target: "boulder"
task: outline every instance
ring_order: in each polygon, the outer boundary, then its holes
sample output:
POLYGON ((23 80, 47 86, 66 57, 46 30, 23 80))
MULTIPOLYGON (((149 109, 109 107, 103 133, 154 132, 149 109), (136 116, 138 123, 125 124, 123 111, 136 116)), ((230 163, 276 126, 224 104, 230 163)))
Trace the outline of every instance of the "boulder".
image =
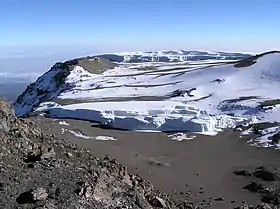
POLYGON ((253 177, 254 176, 261 179, 265 181, 275 181, 277 177, 275 171, 272 169, 270 168, 261 167, 257 168, 253 173, 253 177))
POLYGON ((46 189, 42 188, 37 188, 33 190, 32 189, 31 193, 33 201, 37 201, 44 200, 48 197, 48 193, 47 193, 46 189))
POLYGON ((260 193, 262 193, 264 190, 264 188, 260 183, 252 182, 247 185, 243 187, 245 189, 251 192, 260 193))

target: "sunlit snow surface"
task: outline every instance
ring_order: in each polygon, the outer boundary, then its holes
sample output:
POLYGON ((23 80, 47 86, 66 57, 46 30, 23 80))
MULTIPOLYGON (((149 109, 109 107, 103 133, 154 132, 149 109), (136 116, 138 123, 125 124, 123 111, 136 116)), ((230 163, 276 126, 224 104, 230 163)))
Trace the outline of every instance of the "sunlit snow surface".
MULTIPOLYGON (((198 61, 191 61, 176 63, 162 63, 158 62, 140 63, 121 63, 116 68, 108 70, 101 74, 92 74, 77 65, 66 78, 66 85, 72 87, 64 90, 56 89, 54 83, 49 82, 49 78, 55 74, 56 70, 46 74, 45 78, 41 78, 37 85, 41 88, 47 89, 54 92, 49 99, 58 99, 71 102, 67 105, 60 105, 49 102, 40 104, 36 111, 46 111, 49 116, 64 118, 73 118, 94 121, 113 128, 139 131, 194 132, 213 135, 225 128, 232 128, 242 124, 261 122, 272 122, 280 120, 280 109, 278 104, 270 108, 261 108, 260 104, 264 101, 280 98, 280 53, 275 53, 258 58, 257 62, 247 67, 236 68, 232 63, 225 64, 218 60, 198 61)), ((32 102, 37 101, 32 92, 26 94, 23 99, 29 105, 15 104, 15 108, 18 115, 26 113, 32 109, 32 102)))

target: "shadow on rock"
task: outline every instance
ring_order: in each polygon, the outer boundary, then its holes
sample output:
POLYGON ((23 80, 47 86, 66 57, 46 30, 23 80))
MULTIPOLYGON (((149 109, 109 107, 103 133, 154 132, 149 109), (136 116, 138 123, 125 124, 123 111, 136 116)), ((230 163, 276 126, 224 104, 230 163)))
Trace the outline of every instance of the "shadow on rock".
POLYGON ((22 193, 17 197, 16 202, 19 204, 21 204, 34 203, 34 201, 32 193, 29 191, 22 193))

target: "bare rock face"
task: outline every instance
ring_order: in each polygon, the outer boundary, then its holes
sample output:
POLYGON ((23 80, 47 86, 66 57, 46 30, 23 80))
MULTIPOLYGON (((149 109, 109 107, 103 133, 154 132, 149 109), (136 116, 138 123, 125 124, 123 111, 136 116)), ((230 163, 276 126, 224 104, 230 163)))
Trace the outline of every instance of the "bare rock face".
POLYGON ((1 114, 6 115, 13 117, 15 117, 15 113, 13 108, 12 105, 7 102, 2 98, 0 98, 0 110, 1 114))
POLYGON ((0 130, 5 131, 9 131, 10 129, 11 121, 12 123, 15 118, 15 115, 14 110, 10 104, 6 102, 3 98, 0 98, 0 130))
MULTIPOLYGON (((3 100, 0 100, 0 118, 1 116, 0 129, 0 208, 14 208, 29 209, 33 208, 48 209, 52 209, 59 208, 63 209, 74 208, 89 209, 114 208, 153 208, 157 207, 162 208, 184 208, 180 201, 175 201, 167 195, 158 191, 154 191, 153 186, 141 177, 129 174, 126 167, 107 156, 102 159, 97 158, 90 152, 74 145, 68 144, 63 140, 43 133, 36 125, 27 119, 17 119, 10 105, 3 100)), ((195 205, 189 204, 187 208, 196 208, 195 205)))
POLYGON ((271 169, 263 167, 258 167, 260 168, 257 168, 253 174, 256 177, 261 179, 265 181, 274 181, 278 178, 277 177, 274 171, 271 169))
POLYGON ((47 191, 45 190, 47 189, 41 188, 36 188, 36 189, 31 191, 31 193, 33 201, 38 201, 47 199, 48 195, 47 191))

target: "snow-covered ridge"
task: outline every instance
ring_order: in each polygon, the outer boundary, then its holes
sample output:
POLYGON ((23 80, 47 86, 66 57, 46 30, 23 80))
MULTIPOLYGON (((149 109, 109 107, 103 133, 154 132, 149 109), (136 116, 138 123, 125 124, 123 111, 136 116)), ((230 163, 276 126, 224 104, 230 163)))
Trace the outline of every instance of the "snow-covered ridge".
POLYGON ((92 57, 85 58, 81 58, 68 61, 64 62, 65 63, 60 62, 56 63, 52 68, 37 79, 34 83, 30 84, 27 88, 18 98, 14 104, 14 107, 16 111, 18 116, 24 116, 32 112, 34 108, 40 105, 40 103, 57 98, 60 94, 69 90, 75 88, 77 83, 85 81, 94 76, 93 72, 94 73, 99 73, 106 69, 114 68, 115 64, 109 61, 100 58, 92 57))
POLYGON ((107 58, 115 61, 136 62, 179 62, 187 61, 210 60, 237 60, 247 58, 252 56, 254 54, 250 53, 239 53, 217 52, 197 51, 175 50, 161 50, 163 51, 137 52, 125 52, 113 54, 109 54, 101 55, 101 57, 107 58))
POLYGON ((232 128, 239 125, 261 121, 270 122, 279 121, 280 115, 279 101, 280 95, 280 53, 274 52, 247 58, 241 61, 227 63, 223 60, 219 60, 172 62, 143 62, 137 63, 123 62, 115 63, 99 58, 90 57, 63 63, 58 63, 31 85, 18 99, 14 105, 18 116, 24 116, 42 111, 53 117, 68 117, 96 121, 103 125, 114 128, 140 131, 184 131, 206 133, 215 133, 224 128, 232 128))

